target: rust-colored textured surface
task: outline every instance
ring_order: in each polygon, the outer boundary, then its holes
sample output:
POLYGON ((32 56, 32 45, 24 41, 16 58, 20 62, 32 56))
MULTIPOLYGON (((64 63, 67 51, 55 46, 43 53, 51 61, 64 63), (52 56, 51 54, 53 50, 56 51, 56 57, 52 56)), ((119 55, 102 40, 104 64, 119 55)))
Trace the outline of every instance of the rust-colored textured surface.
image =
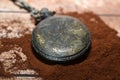
MULTIPOLYGON (((92 13, 76 14, 78 13, 69 13, 65 15, 68 15, 76 17, 84 22, 91 32, 92 38, 92 43, 91 48, 88 56, 82 63, 80 59, 76 60, 73 62, 65 65, 52 63, 51 62, 47 62, 40 58, 36 56, 37 53, 32 49, 31 44, 31 34, 29 33, 19 38, 10 38, 12 39, 6 38, 1 38, 0 40, 1 44, 0 49, 0 61, 1 67, 0 71, 1 75, 7 75, 13 73, 20 73, 24 72, 21 70, 27 70, 29 74, 39 74, 42 79, 45 80, 119 80, 120 78, 120 70, 119 66, 120 60, 120 38, 116 36, 116 32, 108 27, 98 16, 92 13)), ((2 25, 2 23, 1 22, 0 27, 6 29, 7 26, 2 25)), ((16 21, 13 21, 9 23, 11 24, 11 25, 16 23, 16 21)), ((19 22, 17 22, 17 23, 22 24, 19 22)))
POLYGON ((38 56, 32 48, 31 45, 31 33, 35 27, 36 26, 32 23, 30 15, 26 13, 22 13, 23 9, 19 8, 15 5, 9 0, 0 0, 0 80, 120 80, 120 70, 119 66, 120 62, 120 36, 120 23, 120 9, 119 11, 120 5, 120 0, 112 1, 114 0, 60 0, 50 0, 52 1, 44 0, 24 0, 34 7, 38 9, 41 9, 42 7, 46 7, 50 9, 51 10, 55 10, 58 14, 68 13, 64 15, 67 15, 73 16, 75 17, 82 20, 85 24, 90 29, 92 36, 92 44, 87 59, 81 62, 81 60, 79 59, 67 65, 65 65, 57 64, 46 61, 36 56, 38 56), (25 77, 14 77, 10 74, 22 74, 39 75, 40 77, 29 76, 25 77), (9 13, 5 11, 7 11, 17 11, 21 13, 17 13, 11 12, 9 13), (93 13, 83 13, 86 11, 95 12, 93 13), (7 76, 12 78, 3 78, 3 75, 7 76), (75 13, 73 12, 78 12, 79 14, 75 13))

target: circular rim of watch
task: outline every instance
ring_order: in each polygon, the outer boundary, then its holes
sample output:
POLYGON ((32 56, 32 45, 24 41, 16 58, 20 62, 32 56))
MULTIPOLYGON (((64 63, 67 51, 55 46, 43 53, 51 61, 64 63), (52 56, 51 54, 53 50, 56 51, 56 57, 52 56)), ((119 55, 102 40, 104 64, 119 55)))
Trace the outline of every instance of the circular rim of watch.
MULTIPOLYGON (((87 52, 91 44, 91 35, 89 29, 86 27, 86 25, 83 24, 83 22, 76 18, 70 16, 67 16, 67 17, 70 17, 79 20, 79 21, 82 25, 88 31, 89 35, 88 37, 89 37, 89 39, 87 44, 86 47, 76 53, 72 55, 69 55, 69 56, 55 57, 55 56, 48 55, 39 49, 37 46, 40 46, 38 45, 39 43, 36 41, 35 35, 36 34, 35 31, 36 31, 36 28, 33 30, 33 32, 32 32, 32 45, 36 52, 41 56, 44 57, 46 59, 51 61, 55 61, 56 62, 57 61, 57 62, 70 61, 70 60, 73 60, 76 59, 76 58, 81 57, 85 54, 85 52, 87 52), (35 46, 36 44, 37 46, 35 46)), ((53 15, 52 17, 54 17, 53 15)), ((65 15, 66 16, 66 15, 65 15)), ((50 18, 50 17, 49 17, 50 18)), ((44 20, 43 21, 44 21, 44 20)), ((41 21, 42 22, 42 21, 41 21)))

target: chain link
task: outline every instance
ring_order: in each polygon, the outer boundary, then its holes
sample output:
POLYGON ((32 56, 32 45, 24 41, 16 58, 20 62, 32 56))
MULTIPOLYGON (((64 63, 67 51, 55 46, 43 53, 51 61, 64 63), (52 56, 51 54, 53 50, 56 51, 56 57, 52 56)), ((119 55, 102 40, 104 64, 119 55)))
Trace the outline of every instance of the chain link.
POLYGON ((13 2, 18 6, 25 9, 26 10, 30 13, 33 18, 35 18, 36 22, 36 24, 40 22, 42 20, 46 18, 54 15, 56 13, 51 11, 50 11, 46 8, 42 8, 40 11, 36 9, 35 8, 30 6, 30 5, 25 2, 23 1, 25 0, 10 0, 13 2))

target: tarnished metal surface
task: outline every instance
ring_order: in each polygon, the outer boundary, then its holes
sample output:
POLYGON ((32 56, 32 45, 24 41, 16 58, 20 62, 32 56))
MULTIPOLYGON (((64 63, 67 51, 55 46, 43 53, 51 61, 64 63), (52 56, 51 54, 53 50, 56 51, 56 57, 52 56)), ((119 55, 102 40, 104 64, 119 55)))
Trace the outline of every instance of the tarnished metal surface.
POLYGON ((90 34, 88 30, 89 29, 86 29, 85 25, 82 23, 77 19, 72 17, 66 16, 53 16, 55 17, 50 17, 46 19, 39 23, 33 32, 33 40, 32 38, 33 44, 38 53, 42 54, 45 57, 49 58, 50 55, 52 57, 49 59, 58 60, 58 58, 64 57, 65 60, 65 57, 72 56, 78 54, 78 53, 81 54, 82 50, 86 49, 87 46, 87 49, 90 43, 90 34))

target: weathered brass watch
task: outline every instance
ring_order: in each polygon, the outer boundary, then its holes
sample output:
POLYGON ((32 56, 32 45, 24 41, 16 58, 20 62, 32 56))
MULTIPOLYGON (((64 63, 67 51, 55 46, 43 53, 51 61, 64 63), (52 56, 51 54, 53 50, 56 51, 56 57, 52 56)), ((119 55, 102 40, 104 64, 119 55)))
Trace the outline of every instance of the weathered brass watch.
POLYGON ((69 61, 77 58, 81 56, 86 53, 86 52, 90 46, 91 40, 90 33, 89 31, 83 23, 79 20, 73 17, 60 15, 53 15, 56 13, 50 11, 46 8, 41 9, 40 11, 33 8, 26 3, 22 0, 11 0, 13 1, 18 5, 24 8, 29 12, 30 12, 33 17, 35 18, 36 22, 36 28, 33 30, 32 35, 32 44, 36 52, 41 56, 49 60, 54 61, 62 62, 63 61, 69 61))

